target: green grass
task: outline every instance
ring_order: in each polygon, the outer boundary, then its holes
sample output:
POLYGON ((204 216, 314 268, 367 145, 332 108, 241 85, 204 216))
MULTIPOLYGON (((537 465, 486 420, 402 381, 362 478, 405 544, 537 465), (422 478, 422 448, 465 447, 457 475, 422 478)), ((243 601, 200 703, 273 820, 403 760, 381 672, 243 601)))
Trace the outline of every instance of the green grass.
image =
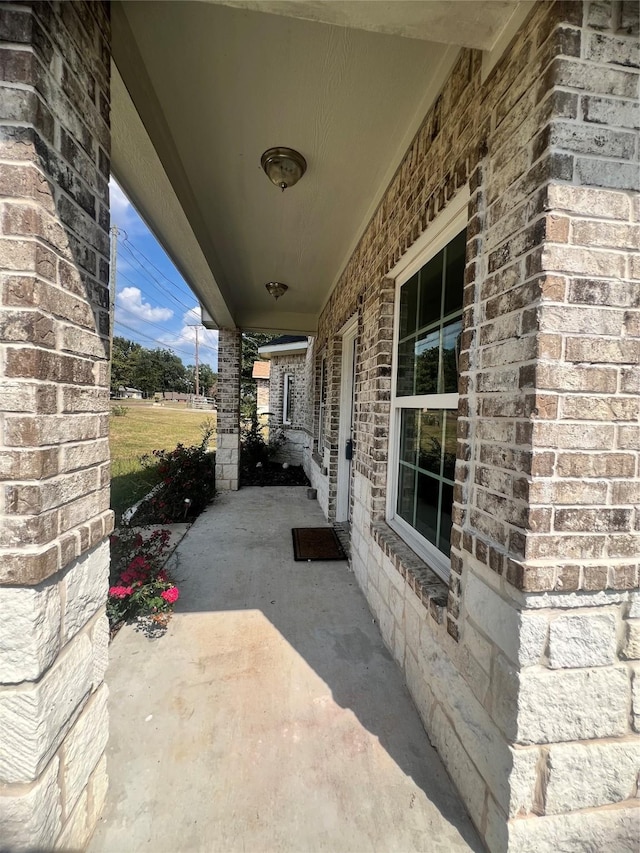
POLYGON ((199 444, 202 439, 202 423, 207 420, 215 420, 215 413, 188 409, 175 403, 168 407, 153 406, 145 401, 124 401, 128 413, 124 416, 110 416, 111 482, 111 505, 116 514, 117 523, 123 512, 146 494, 158 480, 155 465, 144 467, 140 458, 145 455, 151 455, 153 450, 171 450, 179 443, 186 445, 199 444))

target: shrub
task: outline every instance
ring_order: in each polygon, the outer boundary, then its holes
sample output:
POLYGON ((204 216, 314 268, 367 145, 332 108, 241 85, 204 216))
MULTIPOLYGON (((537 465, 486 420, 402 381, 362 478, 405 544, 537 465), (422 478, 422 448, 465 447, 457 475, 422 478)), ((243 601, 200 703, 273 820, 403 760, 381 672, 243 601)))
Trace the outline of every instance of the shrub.
POLYGON ((255 406, 252 415, 244 421, 240 441, 240 455, 241 467, 248 469, 267 464, 268 460, 274 457, 285 442, 285 435, 282 429, 277 430, 264 423, 260 423, 255 406), (263 434, 265 430, 269 430, 269 440, 267 441, 263 434))
POLYGON ((215 454, 208 451, 208 446, 214 431, 212 421, 205 421, 202 426, 203 436, 200 445, 186 446, 179 443, 173 451, 157 450, 153 451, 152 457, 147 457, 146 464, 153 464, 157 466, 157 472, 161 485, 157 493, 150 498, 145 508, 141 508, 141 516, 163 523, 169 523, 173 521, 182 521, 187 515, 196 516, 203 511, 215 495, 215 454))
POLYGON ((166 530, 155 531, 146 539, 140 534, 126 529, 111 537, 112 551, 112 584, 109 589, 106 611, 112 632, 116 630, 122 623, 143 617, 150 617, 158 626, 165 627, 174 606, 179 597, 179 590, 166 570, 162 568, 169 545, 170 532, 166 530))
POLYGON ((128 415, 129 411, 129 407, 121 404, 116 404, 111 406, 111 412, 112 416, 117 417, 123 417, 128 415))

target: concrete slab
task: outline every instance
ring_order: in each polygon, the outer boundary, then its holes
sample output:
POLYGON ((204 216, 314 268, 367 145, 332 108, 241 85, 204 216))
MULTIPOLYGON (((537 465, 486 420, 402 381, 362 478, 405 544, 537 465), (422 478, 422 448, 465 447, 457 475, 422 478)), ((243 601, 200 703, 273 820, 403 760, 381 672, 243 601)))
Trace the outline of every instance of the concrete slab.
POLYGON ((364 599, 346 562, 294 563, 290 527, 326 524, 317 503, 307 500, 305 488, 250 488, 219 496, 213 506, 194 523, 169 562, 183 593, 166 635, 152 642, 128 626, 114 640, 107 679, 110 689, 111 735, 108 751, 110 786, 105 812, 88 850, 92 853, 121 853, 141 850, 300 853, 380 851, 384 853, 479 851, 483 849, 435 751, 431 748, 398 669, 385 648, 364 599))

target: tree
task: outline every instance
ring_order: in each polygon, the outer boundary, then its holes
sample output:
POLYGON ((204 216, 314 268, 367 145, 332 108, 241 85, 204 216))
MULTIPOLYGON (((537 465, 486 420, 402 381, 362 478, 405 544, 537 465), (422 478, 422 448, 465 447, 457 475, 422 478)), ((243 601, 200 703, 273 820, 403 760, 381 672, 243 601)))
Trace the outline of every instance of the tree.
POLYGON ((257 405, 257 397, 256 382, 252 377, 254 361, 259 360, 258 348, 272 340, 274 336, 270 334, 258 333, 242 333, 241 371, 241 413, 244 418, 252 417, 257 405))
POLYGON ((133 342, 121 337, 117 336, 113 340, 111 366, 111 391, 116 395, 120 387, 134 387, 134 366, 131 358, 134 352, 142 349, 141 345, 133 342))
MULTIPOLYGON (((199 390, 201 395, 206 396, 215 396, 217 385, 217 375, 208 364, 202 362, 199 366, 199 390)), ((190 392, 195 392, 195 365, 189 365, 186 369, 186 377, 190 392)))
POLYGON ((162 371, 162 386, 160 390, 167 391, 183 391, 186 385, 187 371, 181 359, 172 352, 168 350, 156 350, 158 361, 162 371))
POLYGON ((146 398, 160 391, 188 391, 187 371, 181 359, 171 351, 167 349, 150 350, 137 343, 121 337, 114 337, 112 353, 111 386, 112 393, 117 393, 120 387, 132 387, 141 390, 146 398))
POLYGON ((258 348, 274 339, 274 334, 255 333, 242 333, 241 377, 243 381, 252 381, 252 374, 254 361, 259 360, 258 348))

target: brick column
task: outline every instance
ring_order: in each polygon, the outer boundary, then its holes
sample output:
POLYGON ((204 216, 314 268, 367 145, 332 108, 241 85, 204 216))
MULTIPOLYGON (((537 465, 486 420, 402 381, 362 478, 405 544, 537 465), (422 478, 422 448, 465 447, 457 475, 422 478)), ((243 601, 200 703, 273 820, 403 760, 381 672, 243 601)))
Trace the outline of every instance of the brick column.
POLYGON ((0 839, 11 850, 83 847, 99 815, 106 789, 107 691, 102 682, 107 660, 108 626, 104 612, 108 580, 109 547, 106 539, 113 525, 109 507, 108 390, 109 116, 109 7, 102 3, 24 4, 0 7, 0 106, 0 216, 0 363, 2 371, 0 457, 0 839))
POLYGON ((216 466, 216 487, 221 490, 238 490, 239 484, 240 426, 239 422, 240 412, 240 380, 242 337, 239 329, 219 329, 218 363, 218 391, 216 466))

